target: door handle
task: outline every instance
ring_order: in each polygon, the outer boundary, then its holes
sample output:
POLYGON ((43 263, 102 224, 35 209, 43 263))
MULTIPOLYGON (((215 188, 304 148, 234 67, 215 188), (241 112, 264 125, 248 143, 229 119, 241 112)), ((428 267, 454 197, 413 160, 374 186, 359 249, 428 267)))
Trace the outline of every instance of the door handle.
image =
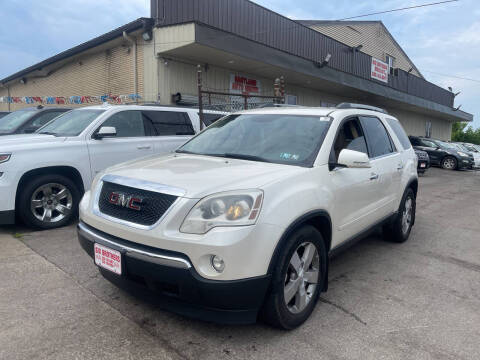
POLYGON ((137 149, 142 150, 147 150, 151 149, 151 145, 146 145, 144 146, 137 146, 137 149))
POLYGON ((402 170, 404 166, 402 163, 399 163, 397 166, 397 170, 402 170))
POLYGON ((371 173, 370 178, 370 180, 377 180, 379 177, 379 175, 374 173, 371 173))

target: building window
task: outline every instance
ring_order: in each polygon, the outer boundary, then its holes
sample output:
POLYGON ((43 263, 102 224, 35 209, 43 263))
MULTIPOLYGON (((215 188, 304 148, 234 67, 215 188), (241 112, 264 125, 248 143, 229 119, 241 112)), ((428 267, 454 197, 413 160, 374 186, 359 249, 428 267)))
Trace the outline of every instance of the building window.
POLYGON ((395 58, 393 56, 386 54, 386 63, 388 64, 389 68, 389 69, 393 69, 395 64, 395 58))
POLYGON ((287 94, 286 97, 286 104, 291 105, 297 105, 297 96, 293 95, 291 95, 287 94))

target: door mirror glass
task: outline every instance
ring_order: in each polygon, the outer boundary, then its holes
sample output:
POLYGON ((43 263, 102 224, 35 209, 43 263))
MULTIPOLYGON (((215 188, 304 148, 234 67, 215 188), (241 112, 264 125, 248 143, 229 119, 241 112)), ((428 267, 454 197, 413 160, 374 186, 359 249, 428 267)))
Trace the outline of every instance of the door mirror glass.
POLYGON ((338 159, 338 165, 349 168, 371 168, 370 161, 368 155, 362 152, 347 149, 343 149, 340 153, 338 159))
POLYGON ((106 126, 102 126, 96 134, 95 137, 97 139, 101 139, 109 137, 116 137, 117 133, 117 132, 115 127, 106 126))

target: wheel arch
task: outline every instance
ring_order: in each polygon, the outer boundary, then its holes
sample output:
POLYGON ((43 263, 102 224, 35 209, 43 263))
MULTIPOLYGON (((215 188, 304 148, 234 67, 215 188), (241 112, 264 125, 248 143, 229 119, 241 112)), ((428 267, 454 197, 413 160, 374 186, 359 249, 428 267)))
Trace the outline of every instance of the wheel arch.
POLYGON ((328 258, 328 253, 331 247, 332 231, 332 224, 330 215, 327 211, 320 209, 318 210, 311 211, 301 216, 292 222, 287 228, 282 235, 276 246, 270 261, 268 269, 268 274, 272 274, 275 265, 278 259, 280 252, 288 238, 295 230, 304 225, 313 225, 322 235, 327 253, 327 260, 328 258))
MULTIPOLYGON (((48 175, 61 175, 66 177, 73 181, 77 187, 81 194, 83 194, 85 190, 84 180, 83 179, 80 172, 75 168, 71 166, 49 166, 47 167, 38 168, 27 171, 23 174, 18 183, 16 192, 16 196, 15 201, 18 202, 18 198, 20 191, 27 182, 31 179, 37 176, 48 175)), ((17 204, 15 207, 17 208, 17 204)))
POLYGON ((411 188, 413 191, 415 195, 415 197, 417 197, 418 189, 418 179, 416 178, 412 178, 408 183, 405 189, 411 188))

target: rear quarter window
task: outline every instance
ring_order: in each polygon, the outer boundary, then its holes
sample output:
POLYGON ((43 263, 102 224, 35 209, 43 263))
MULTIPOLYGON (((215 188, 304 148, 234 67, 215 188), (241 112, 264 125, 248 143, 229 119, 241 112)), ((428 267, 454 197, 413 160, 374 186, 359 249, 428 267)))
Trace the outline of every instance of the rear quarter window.
POLYGON ((408 137, 405 131, 399 121, 395 119, 391 118, 387 118, 386 120, 399 140, 402 146, 405 150, 409 149, 412 146, 408 137))

